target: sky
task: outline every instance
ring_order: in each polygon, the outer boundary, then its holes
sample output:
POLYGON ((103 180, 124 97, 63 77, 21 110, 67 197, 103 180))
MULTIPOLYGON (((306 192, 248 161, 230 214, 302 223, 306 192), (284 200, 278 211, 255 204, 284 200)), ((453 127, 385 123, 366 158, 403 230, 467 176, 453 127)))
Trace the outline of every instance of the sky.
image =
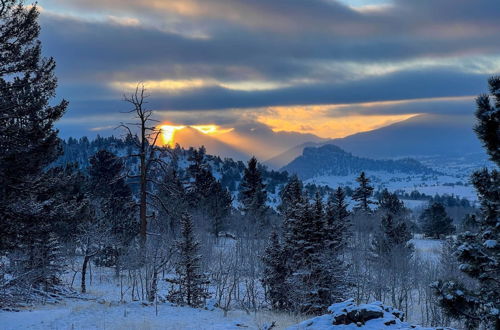
POLYGON ((58 96, 71 102, 67 114, 58 125, 63 137, 114 133, 116 125, 129 119, 122 112, 130 109, 122 100, 124 94, 131 93, 140 81, 148 90, 148 105, 163 125, 215 125, 221 130, 253 127, 315 135, 324 138, 336 138, 384 126, 423 113, 470 116, 474 110, 474 97, 487 90, 487 77, 500 73, 500 19, 500 1, 496 0, 161 0, 40 0, 42 35, 44 54, 56 58, 59 81, 58 96))

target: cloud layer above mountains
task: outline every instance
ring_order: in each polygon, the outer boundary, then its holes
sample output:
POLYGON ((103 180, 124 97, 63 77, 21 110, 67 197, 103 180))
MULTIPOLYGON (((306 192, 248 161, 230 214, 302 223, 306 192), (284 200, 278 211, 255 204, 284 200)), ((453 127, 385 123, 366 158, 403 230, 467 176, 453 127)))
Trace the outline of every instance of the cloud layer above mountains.
POLYGON ((42 39, 45 53, 57 59, 60 82, 59 95, 71 101, 70 111, 61 125, 63 132, 73 132, 78 122, 84 130, 108 126, 123 120, 120 113, 127 105, 120 101, 122 94, 128 92, 139 81, 143 81, 151 94, 149 106, 157 111, 161 120, 183 124, 204 124, 209 122, 229 126, 260 122, 282 131, 278 115, 289 120, 297 109, 308 112, 300 118, 300 125, 287 125, 302 133, 315 133, 315 119, 321 117, 326 126, 331 121, 331 130, 321 128, 319 135, 323 137, 337 137, 347 134, 336 132, 334 122, 349 116, 353 118, 352 133, 368 129, 370 118, 382 117, 388 122, 413 114, 430 113, 462 115, 474 111, 473 97, 486 90, 486 77, 500 72, 500 43, 494 42, 500 34, 500 2, 496 0, 458 1, 454 0, 395 0, 391 1, 279 0, 43 0, 41 4, 42 39))

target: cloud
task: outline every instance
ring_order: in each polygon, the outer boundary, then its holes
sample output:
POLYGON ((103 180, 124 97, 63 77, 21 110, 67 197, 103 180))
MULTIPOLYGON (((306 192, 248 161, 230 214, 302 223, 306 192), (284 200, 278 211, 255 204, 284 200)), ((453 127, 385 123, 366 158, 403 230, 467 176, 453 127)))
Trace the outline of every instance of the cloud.
MULTIPOLYGON (((102 21, 75 19, 71 17, 43 13, 43 32, 45 48, 60 61, 61 75, 77 74, 84 79, 99 77, 132 80, 204 78, 208 77, 223 80, 239 80, 262 78, 280 80, 295 78, 324 79, 322 72, 332 75, 340 73, 330 71, 325 63, 338 63, 342 66, 347 61, 361 65, 370 63, 384 67, 389 60, 393 63, 433 58, 440 60, 445 64, 444 57, 460 57, 493 54, 499 55, 500 44, 490 42, 491 38, 500 32, 500 23, 478 21, 473 26, 466 20, 463 27, 455 20, 451 26, 446 25, 446 14, 441 19, 442 23, 422 24, 409 28, 411 24, 398 18, 374 17, 380 22, 369 28, 367 32, 355 36, 345 35, 341 31, 300 33, 289 35, 249 29, 222 20, 209 38, 190 38, 181 34, 163 31, 158 27, 116 24, 107 20, 102 21), (448 35, 446 31, 459 35, 448 35)), ((294 22, 302 22, 300 14, 294 22)), ((333 15, 330 19, 340 24, 333 15)), ((318 29, 324 28, 318 22, 318 29)))
POLYGON ((151 106, 159 110, 203 110, 245 108, 251 108, 271 106, 335 104, 371 102, 424 98, 451 97, 476 95, 485 90, 487 75, 434 70, 427 71, 409 71, 401 72, 359 80, 339 83, 310 84, 272 90, 247 92, 248 91, 238 91, 217 87, 202 88, 188 91, 181 94, 159 95, 151 98, 151 106))
MULTIPOLYGON (((462 1, 450 0, 408 0, 343 2, 331 0, 169 0, 45 0, 41 18, 44 53, 56 57, 60 87, 57 93, 71 102, 67 116, 68 120, 83 120, 97 116, 114 116, 127 106, 120 100, 124 92, 129 92, 136 83, 143 80, 150 88, 149 106, 162 118, 171 117, 182 124, 231 123, 256 120, 254 114, 271 107, 323 106, 328 108, 325 116, 338 119, 344 116, 399 116, 417 113, 463 114, 472 112, 471 96, 486 91, 486 76, 500 72, 500 43, 492 42, 500 33, 498 15, 500 4, 497 0, 462 1)), ((316 126, 304 122, 300 131, 313 131, 316 126)), ((112 125, 104 122, 94 127, 112 125)))

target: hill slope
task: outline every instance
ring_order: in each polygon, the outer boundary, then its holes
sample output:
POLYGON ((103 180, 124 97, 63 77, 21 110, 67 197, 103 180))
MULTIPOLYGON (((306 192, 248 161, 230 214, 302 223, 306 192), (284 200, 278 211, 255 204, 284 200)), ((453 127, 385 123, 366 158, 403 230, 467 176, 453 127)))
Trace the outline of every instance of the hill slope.
POLYGON ((480 153, 482 149, 472 129, 474 121, 472 116, 455 116, 429 115, 422 115, 372 131, 359 133, 340 139, 334 139, 329 142, 357 155, 374 158, 416 156, 456 156, 474 153, 480 153))

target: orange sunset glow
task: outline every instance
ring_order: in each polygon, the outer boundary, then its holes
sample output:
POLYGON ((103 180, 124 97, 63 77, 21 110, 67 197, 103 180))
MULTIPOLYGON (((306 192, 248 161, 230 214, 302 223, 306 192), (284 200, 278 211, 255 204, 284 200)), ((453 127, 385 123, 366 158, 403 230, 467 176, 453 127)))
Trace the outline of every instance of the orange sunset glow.
POLYGON ((340 138, 357 133, 371 130, 411 118, 419 114, 383 115, 346 115, 335 117, 328 114, 344 105, 313 105, 311 106, 275 107, 268 108, 264 113, 260 113, 257 117, 257 121, 270 127, 276 132, 285 131, 303 133, 311 133, 323 138, 340 138))
POLYGON ((161 133, 162 141, 162 145, 170 146, 174 146, 176 142, 175 138, 176 132, 177 132, 188 127, 192 128, 204 134, 209 135, 218 135, 222 134, 227 133, 233 130, 232 128, 224 129, 217 125, 212 124, 202 125, 180 125, 164 124, 159 126, 161 133))

